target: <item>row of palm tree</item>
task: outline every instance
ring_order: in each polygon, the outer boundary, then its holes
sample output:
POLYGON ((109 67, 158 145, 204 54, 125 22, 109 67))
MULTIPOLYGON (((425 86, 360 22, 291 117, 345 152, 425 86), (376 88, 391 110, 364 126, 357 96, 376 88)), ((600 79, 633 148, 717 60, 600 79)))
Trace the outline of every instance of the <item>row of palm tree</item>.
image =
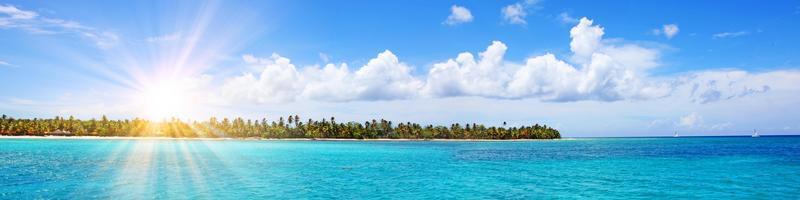
POLYGON ((200 137, 211 138, 220 137, 243 138, 331 138, 354 139, 504 139, 555 139, 561 137, 557 129, 537 124, 530 126, 506 127, 505 121, 501 127, 489 127, 479 124, 462 124, 456 123, 449 126, 433 125, 424 125, 408 122, 396 124, 387 120, 373 120, 362 123, 356 122, 338 123, 334 117, 327 119, 302 121, 299 116, 280 117, 278 121, 256 120, 237 118, 231 120, 227 118, 220 119, 213 117, 206 121, 184 121, 177 119, 171 119, 158 122, 153 122, 139 118, 119 120, 111 120, 104 116, 99 119, 82 120, 71 117, 56 117, 48 119, 17 119, 2 115, 0 119, 0 135, 19 135, 38 136, 53 135, 76 136, 130 136, 137 137, 141 136, 162 137, 200 137))

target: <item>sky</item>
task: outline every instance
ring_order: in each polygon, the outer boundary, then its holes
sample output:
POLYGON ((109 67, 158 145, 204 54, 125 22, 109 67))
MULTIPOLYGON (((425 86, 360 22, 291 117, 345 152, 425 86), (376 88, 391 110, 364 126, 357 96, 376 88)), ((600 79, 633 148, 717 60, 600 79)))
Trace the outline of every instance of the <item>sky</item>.
POLYGON ((362 121, 373 119, 439 124, 468 123, 527 125, 538 123, 554 127, 568 137, 601 136, 665 136, 677 131, 682 135, 746 135, 756 129, 762 134, 796 134, 800 129, 800 34, 800 1, 732 1, 720 2, 628 1, 597 2, 541 0, 503 1, 300 1, 0 1, 0 113, 22 118, 70 116, 86 119, 104 116, 115 119, 139 117, 156 120, 173 117, 188 120, 202 120, 212 116, 274 119, 296 114, 304 118, 336 117, 340 121, 362 121))

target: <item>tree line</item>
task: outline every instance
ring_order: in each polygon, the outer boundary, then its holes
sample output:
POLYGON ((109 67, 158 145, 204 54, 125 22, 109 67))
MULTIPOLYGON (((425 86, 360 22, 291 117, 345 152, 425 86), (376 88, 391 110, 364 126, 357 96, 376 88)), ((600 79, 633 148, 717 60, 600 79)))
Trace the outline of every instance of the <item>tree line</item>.
POLYGON ((0 119, 0 135, 31 136, 59 135, 66 136, 123 136, 142 137, 237 138, 330 138, 353 139, 555 139, 561 137, 559 131, 545 125, 536 124, 529 126, 507 127, 505 122, 499 127, 476 124, 464 124, 454 123, 449 126, 435 125, 422 125, 410 122, 398 123, 382 119, 366 121, 362 123, 356 122, 338 123, 335 118, 316 120, 308 119, 302 121, 298 115, 282 117, 276 121, 269 121, 265 119, 257 120, 238 118, 231 119, 225 118, 220 119, 213 117, 205 121, 184 121, 177 119, 171 119, 158 122, 153 122, 140 118, 117 120, 111 120, 104 116, 99 119, 81 120, 71 116, 67 118, 57 117, 46 119, 35 118, 31 119, 17 119, 2 115, 0 119))

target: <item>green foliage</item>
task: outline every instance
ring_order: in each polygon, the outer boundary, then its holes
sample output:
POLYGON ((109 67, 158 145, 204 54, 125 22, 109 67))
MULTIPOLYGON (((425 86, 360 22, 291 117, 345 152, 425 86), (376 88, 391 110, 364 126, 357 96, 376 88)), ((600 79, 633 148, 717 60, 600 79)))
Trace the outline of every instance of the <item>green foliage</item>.
POLYGON ((104 116, 99 120, 79 120, 71 116, 67 119, 60 117, 49 119, 16 119, 3 115, 0 119, 0 135, 18 135, 39 136, 52 135, 75 136, 123 136, 142 137, 140 136, 203 138, 225 137, 244 138, 331 138, 354 139, 553 139, 562 137, 557 130, 543 125, 523 126, 506 128, 505 124, 501 127, 489 127, 479 124, 452 124, 448 126, 421 125, 409 122, 395 124, 387 120, 373 120, 362 123, 355 122, 339 123, 333 117, 319 121, 309 119, 303 123, 297 115, 269 122, 265 119, 259 120, 247 120, 240 118, 219 120, 213 117, 206 121, 192 121, 186 122, 176 119, 154 122, 138 118, 130 120, 111 120, 104 116))

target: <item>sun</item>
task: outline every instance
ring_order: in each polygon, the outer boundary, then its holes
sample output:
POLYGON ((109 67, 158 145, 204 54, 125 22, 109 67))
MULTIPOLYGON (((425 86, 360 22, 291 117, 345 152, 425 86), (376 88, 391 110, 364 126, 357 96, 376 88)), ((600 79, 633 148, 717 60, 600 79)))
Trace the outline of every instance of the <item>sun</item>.
POLYGON ((153 84, 150 84, 143 92, 141 96, 144 109, 144 115, 147 119, 157 121, 166 120, 175 117, 179 117, 184 114, 190 103, 183 86, 173 81, 160 81, 153 84))

